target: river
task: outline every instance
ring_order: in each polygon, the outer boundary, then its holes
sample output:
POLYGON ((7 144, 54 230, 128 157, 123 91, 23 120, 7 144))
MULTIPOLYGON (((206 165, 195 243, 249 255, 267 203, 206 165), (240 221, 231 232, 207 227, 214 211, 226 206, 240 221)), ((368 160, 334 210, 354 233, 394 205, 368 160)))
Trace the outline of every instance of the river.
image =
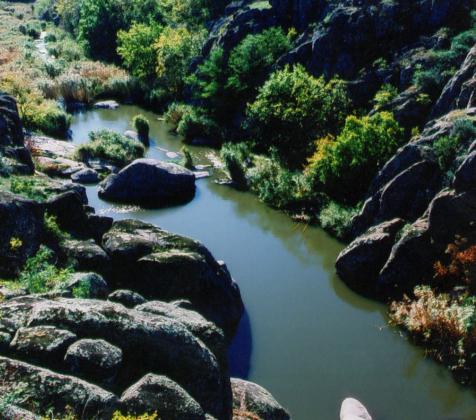
MULTIPOLYGON (((388 326, 385 306, 362 297, 349 290, 334 274, 334 260, 343 246, 320 229, 295 223, 289 217, 264 205, 254 196, 215 183, 213 178, 198 180, 196 198, 185 206, 153 211, 124 206, 114 206, 97 198, 97 187, 88 187, 88 197, 97 212, 117 218, 137 218, 202 241, 218 259, 224 260, 240 287, 246 311, 230 352, 231 374, 256 382, 268 389, 296 420, 337 420, 342 399, 348 396, 356 397, 365 403, 375 420, 463 420, 476 419, 476 402, 475 393, 458 385, 445 368, 426 358, 423 350, 411 344, 396 330, 388 326)), ((154 114, 133 106, 122 106, 116 110, 94 110, 74 114, 72 126, 73 143, 87 142, 88 131, 106 128, 121 132, 130 129, 131 118, 138 113, 145 114, 151 123, 151 145, 148 151, 148 157, 167 159, 164 149, 176 152, 183 146, 180 139, 170 133, 167 125, 154 114)), ((208 163, 213 152, 204 148, 190 148, 197 163, 208 163)))

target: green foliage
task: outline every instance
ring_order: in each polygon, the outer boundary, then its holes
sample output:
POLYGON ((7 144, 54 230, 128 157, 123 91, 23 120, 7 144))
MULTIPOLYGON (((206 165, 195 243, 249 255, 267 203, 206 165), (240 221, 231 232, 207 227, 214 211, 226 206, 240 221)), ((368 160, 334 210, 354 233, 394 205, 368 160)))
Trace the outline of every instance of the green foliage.
POLYGON ((359 213, 359 206, 351 207, 345 207, 331 200, 328 204, 323 207, 319 214, 319 222, 322 227, 336 237, 343 240, 348 238, 350 234, 351 222, 353 218, 359 213))
POLYGON ((205 113, 203 109, 194 107, 188 109, 186 113, 184 113, 177 127, 177 133, 182 136, 186 142, 196 139, 205 139, 219 144, 222 138, 222 133, 220 128, 216 122, 205 113))
POLYGON ((184 81, 187 74, 193 58, 199 53, 204 36, 203 31, 190 31, 184 27, 172 28, 174 27, 166 27, 162 32, 154 45, 157 52, 156 71, 159 84, 170 92, 170 96, 175 98, 181 95, 184 85, 184 81))
POLYGON ((65 240, 70 238, 70 235, 62 230, 58 224, 57 217, 46 212, 44 216, 44 226, 46 234, 53 240, 56 242, 61 242, 65 240))
POLYGON ((139 139, 144 142, 148 142, 149 137, 150 125, 149 121, 146 117, 141 114, 137 115, 133 118, 133 124, 135 128, 137 131, 139 139))
POLYGON ((384 84, 381 88, 376 94, 373 101, 375 111, 376 110, 380 110, 389 104, 398 94, 397 88, 390 84, 384 84))
POLYGON ((247 166, 249 166, 251 155, 251 147, 245 143, 225 143, 221 150, 221 156, 235 186, 240 189, 247 189, 248 183, 246 176, 247 166))
POLYGON ((184 146, 181 150, 184 156, 183 158, 182 165, 186 168, 190 170, 193 170, 194 168, 193 158, 191 153, 189 149, 188 148, 184 146))
POLYGON ((281 160, 291 166, 296 166, 305 161, 311 149, 313 140, 317 137, 337 130, 343 123, 349 108, 349 104, 344 83, 335 79, 326 83, 323 77, 314 79, 300 64, 294 67, 285 66, 285 69, 273 73, 269 79, 260 89, 256 101, 248 105, 247 114, 247 125, 258 146, 264 150, 275 147, 281 160))
POLYGON ((433 150, 435 154, 437 162, 440 168, 446 175, 447 181, 451 181, 453 177, 455 169, 456 159, 459 155, 467 150, 469 143, 476 139, 476 124, 473 120, 465 118, 460 118, 454 122, 453 128, 448 136, 443 136, 437 139, 433 144, 433 150))
POLYGON ((10 184, 10 191, 15 194, 21 195, 27 198, 41 202, 49 198, 50 195, 46 189, 43 181, 35 177, 29 177, 13 176, 9 178, 10 184))
POLYGON ((117 41, 117 33, 121 30, 127 30, 134 22, 145 23, 152 21, 160 20, 160 12, 158 3, 154 0, 82 0, 80 11, 80 18, 78 24, 78 38, 83 44, 88 55, 94 58, 103 59, 110 61, 116 59, 117 41))
POLYGON ((308 191, 303 176, 299 174, 282 167, 276 159, 260 157, 255 157, 254 161, 255 165, 247 171, 248 179, 251 190, 257 194, 260 200, 273 207, 286 210, 298 207, 300 202, 307 197, 308 191))
POLYGON ((186 79, 196 99, 204 100, 213 114, 220 114, 226 112, 229 106, 228 103, 229 99, 226 95, 227 71, 223 48, 217 47, 212 49, 208 58, 201 63, 193 74, 186 79))
POLYGON ((149 25, 136 23, 127 31, 120 30, 117 35, 118 46, 117 51, 123 62, 132 75, 140 79, 149 80, 154 78, 156 66, 156 51, 154 45, 160 34, 161 29, 157 24, 149 25))
POLYGON ((55 264, 53 251, 45 247, 41 247, 35 256, 30 257, 27 261, 19 277, 19 280, 23 287, 30 293, 44 293, 52 290, 68 280, 73 271, 69 268, 58 268, 55 264))
POLYGON ((184 116, 185 115, 194 112, 194 107, 190 105, 182 103, 177 102, 173 102, 168 108, 165 114, 165 121, 172 126, 172 131, 177 131, 179 125, 184 116))
POLYGON ((189 27, 195 27, 200 26, 209 20, 217 16, 224 8, 228 2, 227 0, 157 0, 164 15, 165 22, 170 26, 185 25, 189 27))
POLYGON ((136 159, 143 157, 145 152, 144 146, 140 143, 115 132, 107 130, 102 130, 89 133, 90 142, 83 144, 77 149, 77 158, 82 161, 87 161, 96 158, 104 159, 118 166, 124 166, 136 159))
POLYGON ((85 299, 90 297, 91 292, 91 288, 89 283, 87 282, 79 282, 81 283, 77 286, 73 288, 72 293, 73 297, 79 299, 85 299))
POLYGON ((342 132, 335 140, 328 138, 317 142, 317 150, 310 160, 306 171, 316 188, 322 189, 332 197, 346 203, 353 204, 360 199, 367 189, 370 182, 377 172, 402 144, 404 140, 404 131, 395 120, 392 114, 383 112, 361 118, 350 116, 346 119, 345 127, 342 132))
POLYGON ((231 51, 228 63, 228 69, 229 75, 226 87, 234 93, 242 98, 247 99, 254 95, 258 83, 262 82, 269 67, 275 63, 277 59, 291 48, 291 44, 284 31, 280 28, 270 28, 258 34, 252 34, 248 35, 231 51))

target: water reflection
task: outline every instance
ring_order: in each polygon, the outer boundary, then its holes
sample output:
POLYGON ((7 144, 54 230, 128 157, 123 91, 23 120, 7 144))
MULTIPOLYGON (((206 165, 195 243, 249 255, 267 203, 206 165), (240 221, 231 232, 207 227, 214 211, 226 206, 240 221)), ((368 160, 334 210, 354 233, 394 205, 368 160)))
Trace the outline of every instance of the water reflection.
POLYGON ((230 375, 233 377, 237 377, 243 379, 248 379, 251 369, 252 341, 251 322, 247 311, 245 310, 242 317, 237 333, 229 349, 229 363, 230 375))

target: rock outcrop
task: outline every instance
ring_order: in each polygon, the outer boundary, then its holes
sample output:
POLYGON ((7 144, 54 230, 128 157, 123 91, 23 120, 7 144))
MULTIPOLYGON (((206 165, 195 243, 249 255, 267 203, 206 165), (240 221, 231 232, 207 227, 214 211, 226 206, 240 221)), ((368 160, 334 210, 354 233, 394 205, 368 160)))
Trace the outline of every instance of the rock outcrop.
POLYGON ((233 400, 234 418, 241 419, 249 418, 250 413, 260 419, 267 420, 289 420, 290 417, 286 410, 279 404, 269 392, 260 386, 250 382, 232 377, 231 381, 233 394, 233 400))
POLYGON ((164 162, 152 159, 138 159, 127 166, 118 173, 111 175, 102 182, 99 191, 99 196, 106 200, 123 203, 137 204, 146 207, 156 208, 185 203, 193 199, 195 192, 195 177, 192 172, 176 164, 164 162))
POLYGON ((239 290, 225 266, 216 261, 210 252, 200 243, 191 239, 165 231, 152 225, 135 220, 116 221, 111 230, 104 235, 102 245, 111 259, 112 272, 110 285, 116 288, 126 288, 139 293, 147 299, 155 299, 169 301, 179 299, 186 299, 190 301, 194 309, 221 328, 231 337, 241 317, 243 306, 239 290))

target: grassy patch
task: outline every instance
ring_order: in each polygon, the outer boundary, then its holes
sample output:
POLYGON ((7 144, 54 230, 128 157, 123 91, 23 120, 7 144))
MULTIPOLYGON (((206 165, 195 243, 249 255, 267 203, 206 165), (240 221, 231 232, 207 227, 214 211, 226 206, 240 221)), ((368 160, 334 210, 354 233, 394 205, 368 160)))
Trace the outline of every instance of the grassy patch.
POLYGON ((89 133, 90 139, 89 143, 84 144, 79 147, 77 151, 77 158, 82 161, 87 161, 91 159, 103 159, 116 165, 120 166, 124 166, 136 159, 143 157, 145 152, 144 146, 138 142, 122 135, 108 130, 101 130, 89 133))

